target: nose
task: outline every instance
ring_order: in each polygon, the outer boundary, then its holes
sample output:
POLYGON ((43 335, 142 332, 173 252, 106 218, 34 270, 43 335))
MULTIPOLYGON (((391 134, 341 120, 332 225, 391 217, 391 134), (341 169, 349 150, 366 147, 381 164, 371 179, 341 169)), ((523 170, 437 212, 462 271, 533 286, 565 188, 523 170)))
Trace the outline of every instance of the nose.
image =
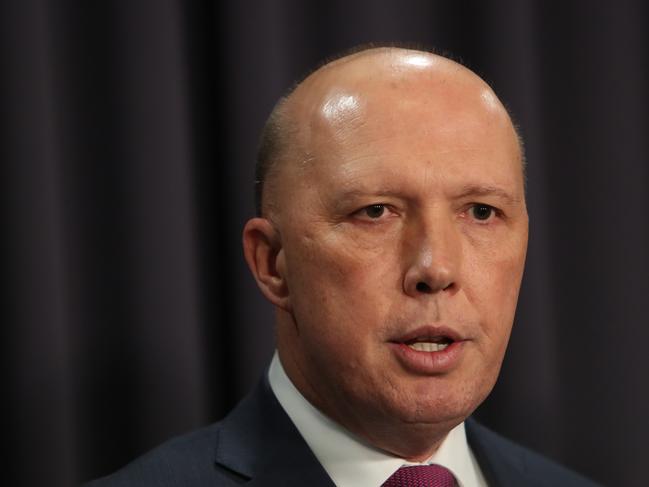
POLYGON ((458 273, 461 255, 461 243, 458 237, 457 230, 452 223, 439 220, 416 232, 417 234, 406 243, 406 268, 403 283, 404 292, 408 295, 414 297, 454 290, 458 285, 458 273))

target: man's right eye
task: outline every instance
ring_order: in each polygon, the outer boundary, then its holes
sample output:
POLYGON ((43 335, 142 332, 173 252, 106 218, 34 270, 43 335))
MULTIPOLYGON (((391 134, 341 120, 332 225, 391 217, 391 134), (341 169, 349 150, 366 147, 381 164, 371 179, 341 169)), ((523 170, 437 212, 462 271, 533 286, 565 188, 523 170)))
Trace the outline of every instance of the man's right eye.
POLYGON ((381 204, 375 204, 367 207, 362 210, 369 218, 374 219, 378 219, 384 214, 385 210, 385 205, 381 204))

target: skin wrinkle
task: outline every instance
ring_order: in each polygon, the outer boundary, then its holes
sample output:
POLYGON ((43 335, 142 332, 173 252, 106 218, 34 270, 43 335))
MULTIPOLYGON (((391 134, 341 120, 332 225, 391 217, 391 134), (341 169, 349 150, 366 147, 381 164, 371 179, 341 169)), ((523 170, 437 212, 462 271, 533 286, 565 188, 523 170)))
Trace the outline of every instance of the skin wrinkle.
MULTIPOLYGON (((276 277, 286 282, 287 296, 268 285, 264 275, 255 274, 265 295, 276 304, 278 351, 286 373, 303 395, 326 415, 368 443, 401 457, 414 460, 430 457, 447 433, 482 402, 496 381, 511 328, 524 263, 527 238, 527 223, 518 137, 504 108, 496 99, 483 99, 492 90, 470 71, 438 56, 397 49, 376 49, 327 66, 306 79, 288 99, 286 111, 300 129, 291 150, 310 157, 309 164, 285 162, 274 172, 273 221, 281 232, 282 275, 276 277), (466 339, 457 365, 448 372, 432 374, 415 373, 402 364, 392 350, 391 341, 422 325, 446 325, 466 339), (364 112, 347 124, 340 116, 327 125, 320 112, 332 92, 360 96, 364 112), (470 204, 478 202, 501 208, 506 216, 495 216, 485 225, 470 214, 470 204), (391 205, 377 221, 359 213, 361 207, 379 203, 391 205), (431 58, 431 65, 409 69, 400 57, 414 55, 431 58), (416 283, 426 282, 433 292, 419 293, 416 283), (508 194, 508 198, 496 195, 494 189, 508 194)), ((252 219, 247 228, 261 224, 262 219, 252 219)), ((244 240, 253 234, 244 232, 244 240)))

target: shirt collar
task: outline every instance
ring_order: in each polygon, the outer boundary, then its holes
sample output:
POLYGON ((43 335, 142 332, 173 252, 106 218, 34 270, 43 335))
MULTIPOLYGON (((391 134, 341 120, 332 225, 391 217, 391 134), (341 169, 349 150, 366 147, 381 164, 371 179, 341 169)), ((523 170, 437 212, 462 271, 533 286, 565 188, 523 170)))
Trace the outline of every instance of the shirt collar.
POLYGON ((448 468, 455 476, 460 487, 486 486, 486 482, 470 449, 467 442, 463 423, 451 430, 434 455, 425 462, 415 463, 390 455, 368 444, 327 417, 306 400, 289 379, 284 370, 276 351, 268 373, 271 388, 279 402, 337 487, 379 486, 399 468, 404 465, 437 464, 448 468))

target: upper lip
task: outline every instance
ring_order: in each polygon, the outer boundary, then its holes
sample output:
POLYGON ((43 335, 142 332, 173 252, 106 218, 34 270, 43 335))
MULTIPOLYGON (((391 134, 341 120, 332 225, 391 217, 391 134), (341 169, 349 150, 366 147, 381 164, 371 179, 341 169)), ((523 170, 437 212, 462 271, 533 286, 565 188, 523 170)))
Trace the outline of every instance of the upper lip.
POLYGON ((396 343, 405 343, 424 338, 428 338, 430 339, 438 337, 444 337, 449 339, 452 341, 460 341, 465 339, 460 333, 446 326, 424 325, 409 331, 389 341, 396 343))

